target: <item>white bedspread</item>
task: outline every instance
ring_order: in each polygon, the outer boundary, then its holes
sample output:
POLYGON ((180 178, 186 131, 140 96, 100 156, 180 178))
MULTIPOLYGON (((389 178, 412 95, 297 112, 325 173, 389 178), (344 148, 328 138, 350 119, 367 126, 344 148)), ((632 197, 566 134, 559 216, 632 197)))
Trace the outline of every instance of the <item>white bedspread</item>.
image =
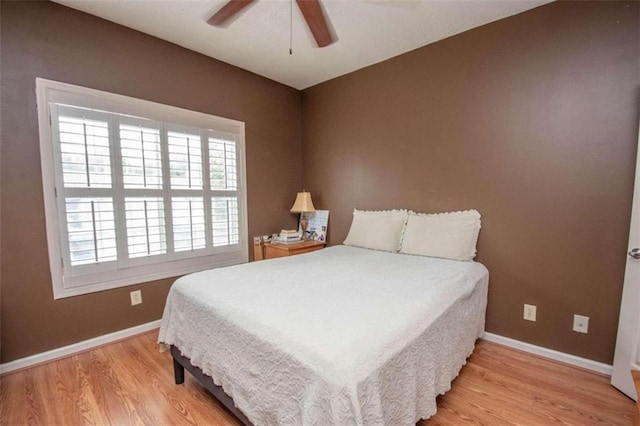
POLYGON ((159 341, 176 346, 233 398, 236 405, 255 425, 344 425, 411 424, 436 412, 436 396, 446 391, 472 351, 476 340, 483 332, 488 279, 488 271, 480 264, 381 252, 344 246, 337 246, 307 254, 200 272, 179 278, 170 290, 160 328, 159 341))

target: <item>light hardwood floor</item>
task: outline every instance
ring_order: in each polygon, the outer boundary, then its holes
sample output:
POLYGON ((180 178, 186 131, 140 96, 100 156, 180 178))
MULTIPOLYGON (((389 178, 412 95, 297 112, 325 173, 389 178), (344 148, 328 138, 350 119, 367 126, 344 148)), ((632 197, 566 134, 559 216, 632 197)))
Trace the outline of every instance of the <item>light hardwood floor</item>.
MULTIPOLYGON (((0 377, 0 424, 5 425, 179 425, 235 425, 240 424, 186 372, 185 385, 174 386, 171 356, 167 353, 159 353, 154 331, 70 357, 0 377)), ((548 425, 552 424, 581 425, 603 424, 612 425, 631 425, 634 406, 632 401, 610 386, 608 377, 603 376, 523 353, 489 342, 479 341, 473 354, 448 393, 438 398, 438 413, 429 420, 420 422, 420 426, 441 425, 548 425)))

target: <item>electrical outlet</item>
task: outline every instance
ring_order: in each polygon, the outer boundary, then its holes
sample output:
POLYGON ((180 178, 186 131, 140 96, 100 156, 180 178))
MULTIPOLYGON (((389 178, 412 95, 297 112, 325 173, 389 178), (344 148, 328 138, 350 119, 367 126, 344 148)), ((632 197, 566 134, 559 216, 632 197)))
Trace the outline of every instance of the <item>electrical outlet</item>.
POLYGON ((138 290, 130 292, 131 305, 137 305, 142 303, 142 301, 141 290, 138 290))
POLYGON ((535 322, 536 320, 536 313, 537 307, 534 305, 524 304, 524 311, 523 318, 526 320, 535 322))
POLYGON ((573 330, 574 332, 587 334, 588 333, 588 329, 589 317, 575 314, 574 317, 573 326, 573 330))

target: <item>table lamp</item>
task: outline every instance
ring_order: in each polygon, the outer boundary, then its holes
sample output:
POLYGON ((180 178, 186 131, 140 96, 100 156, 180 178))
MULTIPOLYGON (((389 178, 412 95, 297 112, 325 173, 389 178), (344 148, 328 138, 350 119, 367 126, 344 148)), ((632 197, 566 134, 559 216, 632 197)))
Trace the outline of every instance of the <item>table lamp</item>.
POLYGON ((303 190, 303 192, 298 192, 296 198, 295 202, 290 211, 292 213, 300 213, 300 223, 302 230, 302 234, 303 240, 307 241, 307 236, 306 231, 308 224, 308 220, 304 213, 315 212, 315 208, 312 201, 310 193, 303 190))

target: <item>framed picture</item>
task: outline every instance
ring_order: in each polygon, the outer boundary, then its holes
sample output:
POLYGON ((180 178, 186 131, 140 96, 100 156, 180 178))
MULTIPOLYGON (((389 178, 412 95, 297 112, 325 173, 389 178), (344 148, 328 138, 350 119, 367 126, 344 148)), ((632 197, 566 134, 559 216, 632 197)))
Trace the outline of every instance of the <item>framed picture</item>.
MULTIPOLYGON (((314 240, 319 241, 326 242, 327 235, 329 211, 327 210, 316 210, 315 212, 307 213, 302 213, 301 216, 303 215, 307 218, 308 222, 306 235, 309 240, 314 240)), ((299 232, 302 232, 302 228, 299 224, 299 232)))

